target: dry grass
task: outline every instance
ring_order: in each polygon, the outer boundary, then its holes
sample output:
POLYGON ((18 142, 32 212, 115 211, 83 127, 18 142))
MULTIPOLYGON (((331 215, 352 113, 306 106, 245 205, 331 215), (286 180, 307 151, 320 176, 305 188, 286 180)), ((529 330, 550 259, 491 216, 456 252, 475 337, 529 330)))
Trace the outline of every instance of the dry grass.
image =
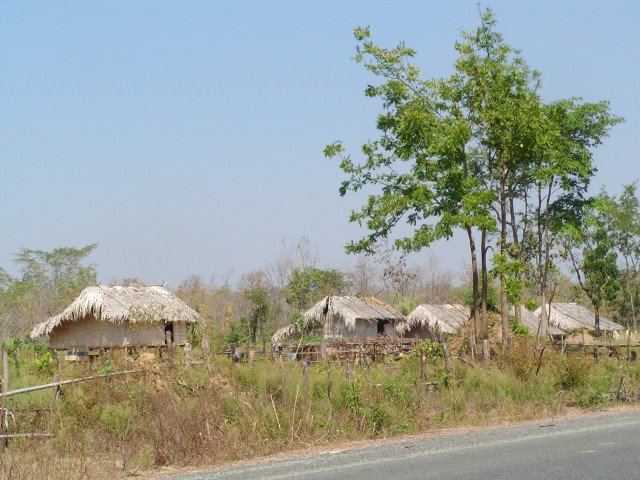
MULTIPOLYGON (((427 380, 438 384, 431 387, 419 379, 419 359, 414 354, 392 363, 355 366, 352 381, 347 383, 342 366, 314 364, 305 383, 300 364, 263 361, 235 366, 225 358, 216 359, 213 376, 209 379, 201 365, 179 365, 173 370, 149 357, 141 359, 139 365, 145 364, 147 372, 141 379, 114 378, 67 387, 57 402, 49 390, 10 401, 8 407, 18 412, 16 431, 47 431, 55 435, 50 439, 13 440, 1 458, 0 479, 109 479, 166 466, 194 466, 219 463, 312 446, 359 439, 387 437, 455 426, 475 426, 554 415, 572 407, 591 410, 627 398, 640 387, 640 368, 635 364, 604 357, 597 366, 592 359, 578 354, 563 356, 547 347, 539 374, 535 374, 538 358, 533 344, 521 340, 513 349, 495 358, 489 367, 474 367, 455 360, 453 372, 447 372, 436 348, 428 361, 427 380), (625 379, 623 395, 616 395, 623 375, 625 379)), ((22 379, 22 383, 43 383, 51 378, 32 370, 22 379)), ((65 366, 65 378, 87 374, 88 365, 65 366)), ((110 360, 119 370, 132 367, 123 358, 110 360)))

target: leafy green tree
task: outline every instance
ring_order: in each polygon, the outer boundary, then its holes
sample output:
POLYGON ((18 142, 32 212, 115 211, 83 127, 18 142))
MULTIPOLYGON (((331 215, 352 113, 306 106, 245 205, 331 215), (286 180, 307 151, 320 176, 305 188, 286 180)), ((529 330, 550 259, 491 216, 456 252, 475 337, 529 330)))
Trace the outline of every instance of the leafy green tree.
POLYGON ((637 182, 623 186, 623 193, 618 197, 608 195, 604 190, 600 196, 604 206, 604 221, 613 239, 616 251, 621 262, 621 282, 619 305, 619 313, 625 320, 625 325, 638 326, 637 312, 639 300, 640 286, 640 201, 637 195, 637 182))
POLYGON ((605 304, 615 302, 620 285, 614 239, 605 222, 607 204, 600 199, 596 200, 589 210, 585 220, 579 229, 573 228, 566 229, 564 233, 566 254, 576 275, 579 285, 589 299, 594 309, 596 334, 600 334, 600 311, 605 304))
POLYGON ((20 268, 20 278, 12 278, 4 272, 0 277, 0 297, 1 333, 4 338, 23 335, 28 328, 65 308, 85 287, 97 283, 97 272, 95 264, 83 265, 86 258, 96 249, 97 243, 80 248, 67 247, 55 249, 49 252, 39 250, 23 249, 15 255, 15 261, 20 268))
POLYGON ((288 282, 283 289, 287 303, 299 311, 305 310, 324 297, 330 295, 341 295, 347 287, 347 282, 342 272, 335 269, 322 269, 315 267, 307 267, 305 268, 297 268, 292 271, 288 282))
POLYGON ((258 337, 261 336, 264 340, 264 336, 271 309, 269 301, 269 294, 267 289, 263 287, 257 287, 245 292, 245 296, 249 301, 251 305, 251 310, 249 316, 247 317, 248 323, 248 334, 249 338, 254 345, 257 341, 258 337))
POLYGON ((576 98, 545 105, 539 94, 540 74, 529 68, 517 50, 508 45, 495 29, 496 20, 490 9, 480 13, 480 26, 472 32, 464 32, 455 47, 458 54, 453 75, 443 79, 422 79, 418 68, 410 62, 416 52, 402 44, 392 49, 385 49, 371 43, 369 29, 356 28, 355 35, 359 43, 355 59, 381 79, 381 84, 367 87, 366 95, 382 99, 383 111, 376 119, 380 137, 362 146, 363 160, 357 163, 337 141, 325 148, 325 156, 341 158, 340 166, 347 176, 339 193, 372 191, 363 207, 351 213, 350 221, 366 225, 369 234, 346 247, 348 252, 371 252, 376 242, 398 232, 398 224, 409 224, 411 234, 395 240, 395 246, 406 251, 422 249, 438 239, 449 238, 457 228, 466 231, 469 241, 473 296, 472 317, 477 318, 479 296, 484 314, 480 323, 476 322, 476 339, 486 330, 486 297, 488 293, 487 254, 493 241, 495 254, 493 272, 499 278, 503 343, 508 344, 510 337, 508 302, 520 304, 528 267, 524 242, 529 238, 532 218, 529 212, 531 193, 551 187, 554 207, 580 203, 584 185, 593 174, 590 149, 599 144, 611 125, 619 120, 609 114, 608 104, 581 104, 576 98), (479 276, 475 237, 479 231, 481 239, 481 261, 479 276), (580 159, 583 164, 578 172, 571 170, 580 159), (483 292, 479 295, 479 277, 483 292))
POLYGON ((539 133, 538 140, 531 157, 530 168, 527 174, 531 181, 522 191, 524 209, 520 221, 522 244, 522 261, 532 266, 527 272, 538 291, 541 308, 541 327, 538 333, 544 338, 548 321, 547 311, 549 280, 556 259, 560 253, 558 234, 567 224, 579 229, 583 218, 583 210, 588 201, 587 189, 595 170, 593 163, 593 148, 601 144, 612 126, 623 120, 610 114, 608 102, 583 103, 578 99, 568 99, 555 102, 544 106, 543 131, 539 133))

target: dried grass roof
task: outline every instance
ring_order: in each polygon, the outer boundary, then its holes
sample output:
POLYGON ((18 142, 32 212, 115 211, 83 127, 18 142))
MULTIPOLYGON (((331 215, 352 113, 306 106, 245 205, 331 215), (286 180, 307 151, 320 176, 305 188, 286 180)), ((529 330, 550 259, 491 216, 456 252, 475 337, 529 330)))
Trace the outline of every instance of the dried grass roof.
POLYGON ((343 321, 349 330, 355 329, 357 320, 376 321, 381 320, 400 321, 404 320, 404 316, 399 312, 377 299, 372 297, 342 296, 328 296, 317 303, 303 315, 308 325, 315 323, 323 325, 328 318, 332 322, 339 321, 343 321))
MULTIPOLYGON (((324 325, 328 319, 332 323, 337 322, 344 322, 348 330, 354 330, 356 326, 356 320, 362 320, 369 321, 388 320, 392 322, 399 322, 405 319, 402 314, 383 302, 373 297, 341 296, 327 296, 313 306, 304 314, 305 322, 305 329, 310 330, 314 324, 324 325)), ((292 324, 282 328, 273 335, 272 340, 274 344, 279 343, 292 337, 297 331, 296 326, 292 324)))
MULTIPOLYGON (((552 303, 549 312, 549 324, 564 330, 571 330, 582 329, 595 330, 595 314, 583 306, 575 303, 552 303)), ((619 331, 624 330, 623 326, 601 316, 600 319, 600 329, 604 331, 619 331)), ((541 310, 540 306, 534 313, 539 317, 541 310)))
POLYGON ((415 308, 407 317, 406 321, 397 326, 397 331, 400 335, 404 335, 408 332, 417 327, 427 327, 432 330, 438 330, 444 333, 451 334, 457 333, 463 325, 467 323, 470 317, 468 308, 462 305, 456 304, 422 304, 415 308))
POLYGON ((297 332, 297 328, 295 324, 290 324, 283 327, 276 331, 272 337, 272 344, 276 344, 281 343, 294 336, 297 332))
MULTIPOLYGON (((523 306, 521 306, 521 314, 520 323, 526 327, 531 335, 537 335, 539 327, 540 320, 539 316, 529 310, 523 306)), ((547 334, 555 336, 556 335, 561 335, 564 333, 561 329, 549 324, 547 327, 547 334)), ((510 312, 513 316, 515 313, 514 307, 511 307, 510 312)))
POLYGON ((155 322, 160 321, 171 323, 176 322, 196 323, 202 320, 199 314, 162 286, 154 285, 136 285, 124 286, 101 285, 86 287, 75 300, 61 313, 35 326, 30 337, 35 338, 48 335, 62 323, 76 321, 90 314, 100 321, 106 321, 117 323, 155 322))

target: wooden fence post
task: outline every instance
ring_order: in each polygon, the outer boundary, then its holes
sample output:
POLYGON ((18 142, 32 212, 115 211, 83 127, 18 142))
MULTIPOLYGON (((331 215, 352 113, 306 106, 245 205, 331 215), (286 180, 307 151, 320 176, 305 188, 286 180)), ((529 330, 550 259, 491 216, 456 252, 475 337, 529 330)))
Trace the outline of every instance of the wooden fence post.
POLYGON ((470 348, 471 358, 474 363, 475 361, 475 356, 476 340, 475 335, 472 331, 470 338, 470 348))
POLYGON ((333 385, 333 383, 331 371, 331 366, 330 362, 326 361, 327 371, 327 395, 329 400, 331 401, 333 385))
MULTIPOLYGON (((54 396, 56 400, 59 400, 62 395, 62 390, 60 385, 55 385, 54 388, 54 396)), ((61 379, 59 371, 54 374, 54 383, 56 382, 60 382, 61 379)))
POLYGON ((350 358, 350 352, 348 352, 345 361, 345 370, 347 383, 351 381, 351 377, 352 369, 350 358))
POLYGON ((6 393, 9 389, 9 366, 8 355, 5 349, 3 347, 2 352, 2 368, 3 372, 2 381, 2 394, 6 393))
POLYGON ((424 348, 420 348, 420 376, 421 380, 425 380, 426 378, 426 373, 425 369, 426 363, 426 356, 424 348))
POLYGON ((595 364, 598 364, 599 362, 600 355, 598 346, 596 345, 595 344, 593 355, 594 353, 594 358, 595 364))
POLYGON ((190 365, 192 361, 191 355, 192 351, 192 347, 190 343, 188 342, 187 342, 184 347, 185 365, 190 365))
POLYGON ((444 360, 447 371, 450 372, 453 370, 447 344, 445 343, 447 342, 443 341, 442 344, 444 360))
POLYGON ((174 366, 174 344, 171 331, 167 331, 165 334, 167 349, 167 355, 169 368, 173 368, 174 366))
POLYGON ((309 360, 306 360, 302 362, 303 384, 303 391, 306 397, 307 396, 308 396, 309 391, 308 378, 308 373, 310 362, 309 360))
POLYGON ((489 343, 488 339, 484 339, 483 342, 483 360, 486 366, 487 365, 488 365, 490 358, 490 354, 489 343))

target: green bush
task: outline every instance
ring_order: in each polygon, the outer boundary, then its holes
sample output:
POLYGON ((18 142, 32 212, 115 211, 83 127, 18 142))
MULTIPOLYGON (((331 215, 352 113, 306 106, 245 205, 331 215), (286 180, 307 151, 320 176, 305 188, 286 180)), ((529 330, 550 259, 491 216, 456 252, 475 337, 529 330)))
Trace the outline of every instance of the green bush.
POLYGON ((559 364, 558 375, 558 383, 561 388, 567 390, 575 389, 586 385, 590 370, 592 366, 592 362, 582 357, 576 357, 568 356, 559 364))
POLYGON ((387 425, 391 417, 388 407, 382 403, 374 403, 367 409, 365 413, 365 417, 370 424, 374 432, 379 432, 383 430, 387 425))

